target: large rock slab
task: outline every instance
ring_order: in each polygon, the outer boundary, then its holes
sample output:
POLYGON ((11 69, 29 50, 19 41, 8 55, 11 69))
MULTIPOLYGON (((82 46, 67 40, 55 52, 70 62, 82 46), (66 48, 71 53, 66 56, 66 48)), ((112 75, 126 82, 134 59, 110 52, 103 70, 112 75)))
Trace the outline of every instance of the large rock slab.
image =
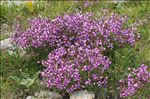
POLYGON ((95 94, 93 92, 83 91, 75 91, 77 92, 73 92, 70 96, 70 99, 94 99, 95 98, 95 94))

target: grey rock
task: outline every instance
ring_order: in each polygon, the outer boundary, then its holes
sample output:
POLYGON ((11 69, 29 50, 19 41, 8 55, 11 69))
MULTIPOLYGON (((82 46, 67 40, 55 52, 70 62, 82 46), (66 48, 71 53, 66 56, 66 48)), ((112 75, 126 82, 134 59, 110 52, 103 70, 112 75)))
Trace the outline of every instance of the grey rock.
POLYGON ((94 99, 95 98, 95 94, 93 92, 89 92, 85 90, 86 91, 78 91, 74 92, 70 95, 70 99, 94 99))
POLYGON ((62 99, 62 97, 59 93, 48 91, 39 91, 41 92, 36 92, 35 95, 36 98, 37 96, 37 99, 62 99))
POLYGON ((12 45, 10 40, 12 39, 8 38, 6 39, 5 39, 1 41, 0 42, 0 49, 14 49, 13 45, 12 45))
POLYGON ((2 50, 3 49, 7 50, 10 55, 13 54, 13 50, 16 48, 11 44, 10 38, 5 39, 0 41, 0 49, 2 50))
POLYGON ((18 49, 18 51, 20 55, 24 55, 26 52, 22 49, 24 48, 18 47, 16 46, 11 43, 11 38, 6 38, 8 39, 1 40, 0 43, 0 50, 4 50, 3 49, 7 50, 10 55, 14 53, 16 49, 17 51, 18 49))

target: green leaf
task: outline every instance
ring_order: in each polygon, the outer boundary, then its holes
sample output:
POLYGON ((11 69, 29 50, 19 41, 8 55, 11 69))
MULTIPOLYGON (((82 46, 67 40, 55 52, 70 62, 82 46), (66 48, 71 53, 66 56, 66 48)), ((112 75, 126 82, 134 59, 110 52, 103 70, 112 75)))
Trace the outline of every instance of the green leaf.
POLYGON ((15 76, 10 76, 10 78, 17 82, 18 83, 19 83, 21 79, 19 77, 15 76))
POLYGON ((34 80, 29 78, 27 79, 22 79, 19 84, 22 85, 27 86, 25 87, 30 87, 34 82, 34 80))

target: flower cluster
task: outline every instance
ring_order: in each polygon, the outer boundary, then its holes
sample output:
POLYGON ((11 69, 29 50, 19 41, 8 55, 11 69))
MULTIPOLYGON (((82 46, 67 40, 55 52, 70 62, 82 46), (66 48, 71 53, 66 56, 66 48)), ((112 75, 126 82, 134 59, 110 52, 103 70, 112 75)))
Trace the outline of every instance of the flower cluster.
POLYGON ((34 20, 29 20, 30 24, 29 28, 25 31, 22 30, 17 28, 16 32, 13 36, 12 38, 14 42, 22 47, 32 47, 37 48, 47 46, 56 47, 65 46, 69 46, 77 42, 83 45, 84 46, 102 46, 113 47, 113 43, 114 41, 118 41, 122 43, 128 43, 132 45, 135 43, 135 36, 136 38, 135 31, 137 29, 132 26, 128 27, 123 26, 125 22, 126 24, 126 18, 124 18, 118 15, 114 14, 113 14, 109 17, 102 18, 98 20, 94 19, 92 19, 93 14, 91 13, 84 14, 80 13, 75 13, 77 14, 73 14, 61 16, 56 17, 54 20, 38 18, 32 19, 34 20))
POLYGON ((45 82, 49 88, 55 87, 59 89, 60 90, 64 90, 69 93, 75 90, 79 89, 84 88, 89 85, 98 85, 96 86, 106 85, 107 81, 107 77, 103 77, 102 75, 104 71, 104 70, 108 69, 108 68, 111 63, 109 59, 105 56, 101 55, 101 50, 100 50, 96 48, 91 49, 89 48, 85 48, 81 46, 75 45, 71 45, 70 47, 66 49, 67 48, 61 47, 59 48, 50 53, 47 60, 46 61, 42 61, 42 64, 47 68, 41 73, 45 80, 46 78, 45 82))
POLYGON ((103 17, 99 19, 94 18, 92 13, 88 13, 84 14, 80 13, 71 14, 57 17, 55 19, 51 20, 47 18, 43 19, 41 18, 36 18, 32 20, 29 20, 30 24, 29 28, 25 31, 21 30, 19 26, 16 28, 16 32, 12 38, 14 42, 18 45, 22 47, 28 48, 32 47, 34 48, 49 47, 53 48, 53 51, 49 53, 47 60, 40 61, 45 68, 42 73, 42 76, 46 85, 50 88, 56 87, 60 90, 64 90, 69 93, 75 90, 79 90, 80 89, 85 88, 90 85, 95 85, 99 86, 107 84, 107 77, 103 76, 104 71, 108 69, 111 63, 108 57, 104 55, 104 51, 113 47, 114 42, 127 43, 133 45, 135 42, 136 35, 135 34, 136 29, 132 26, 128 27, 124 25, 127 21, 125 18, 116 14, 112 14, 111 16, 103 17))
POLYGON ((55 29, 55 25, 53 25, 53 21, 52 23, 49 19, 47 19, 36 18, 32 20, 29 20, 30 24, 30 28, 29 28, 25 31, 22 30, 20 26, 20 29, 17 25, 16 32, 12 37, 12 40, 18 45, 24 48, 31 47, 37 48, 40 47, 47 45, 45 44, 49 42, 49 45, 51 45, 50 43, 54 42, 52 41, 54 37, 53 33, 52 33, 55 29))
POLYGON ((127 76, 127 79, 124 79, 119 81, 120 87, 120 95, 121 97, 125 97, 135 94, 138 90, 139 89, 145 85, 146 83, 150 83, 150 72, 148 72, 148 66, 145 66, 143 63, 141 66, 136 69, 133 70, 132 73, 127 76))

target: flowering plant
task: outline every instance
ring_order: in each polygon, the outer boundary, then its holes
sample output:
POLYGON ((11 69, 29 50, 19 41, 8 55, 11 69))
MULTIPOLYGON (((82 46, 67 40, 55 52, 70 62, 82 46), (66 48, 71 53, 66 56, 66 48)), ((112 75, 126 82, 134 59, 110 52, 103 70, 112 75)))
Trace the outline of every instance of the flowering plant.
MULTIPOLYGON (((109 16, 105 16, 100 18, 94 18, 94 13, 85 13, 87 14, 79 13, 69 14, 62 16, 57 16, 55 19, 51 20, 47 18, 36 18, 32 20, 29 20, 30 26, 26 31, 22 30, 19 25, 16 29, 16 33, 12 36, 12 40, 18 45, 25 48, 33 48, 38 49, 43 48, 43 52, 50 48, 53 50, 49 52, 48 59, 39 61, 44 67, 44 69, 41 73, 41 77, 42 76, 47 87, 52 88, 54 87, 58 89, 63 92, 64 91, 70 93, 76 90, 84 89, 91 85, 95 85, 100 87, 103 86, 105 87, 107 84, 107 75, 104 75, 106 70, 109 68, 112 62, 105 52, 110 51, 114 47, 115 43, 117 46, 125 44, 134 45, 137 37, 139 33, 136 33, 137 28, 133 25, 127 26, 127 18, 117 14, 113 14, 109 16)), ((122 95, 122 90, 121 93, 122 95)))

